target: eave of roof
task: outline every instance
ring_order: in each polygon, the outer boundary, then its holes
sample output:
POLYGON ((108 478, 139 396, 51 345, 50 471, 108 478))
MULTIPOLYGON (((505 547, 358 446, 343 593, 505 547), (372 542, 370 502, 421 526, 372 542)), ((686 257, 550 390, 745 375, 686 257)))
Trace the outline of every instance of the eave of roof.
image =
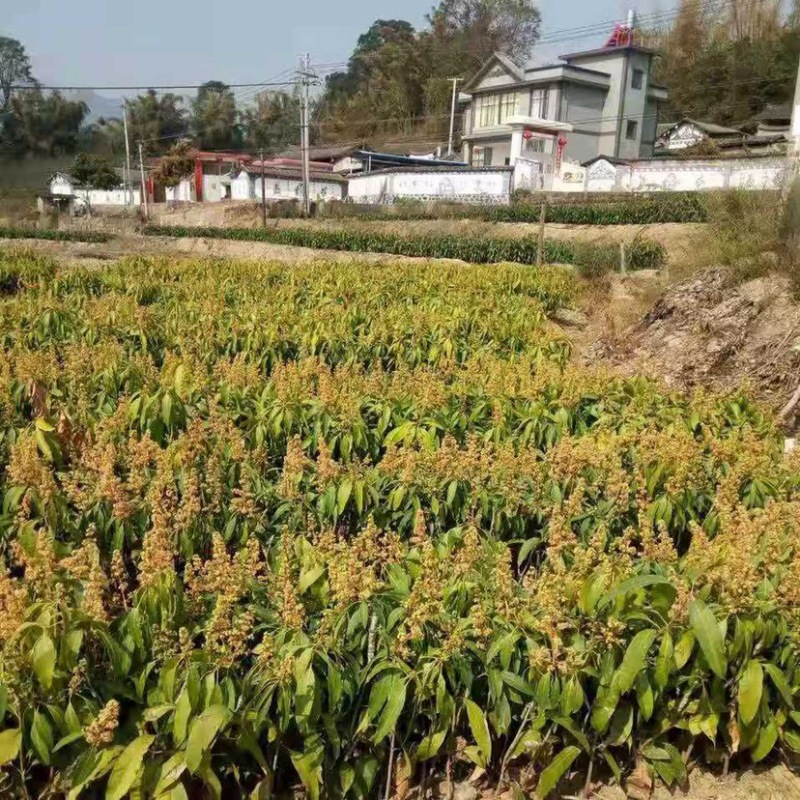
POLYGON ((594 57, 600 55, 611 55, 626 52, 639 52, 652 55, 659 54, 656 50, 636 45, 624 45, 613 47, 604 47, 596 48, 584 51, 580 51, 559 56, 560 59, 567 61, 589 57, 594 57))

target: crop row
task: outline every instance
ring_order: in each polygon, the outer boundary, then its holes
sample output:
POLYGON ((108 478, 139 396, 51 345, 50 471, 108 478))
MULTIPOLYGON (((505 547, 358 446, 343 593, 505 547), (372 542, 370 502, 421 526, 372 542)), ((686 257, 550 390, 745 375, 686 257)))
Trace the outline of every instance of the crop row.
MULTIPOLYGON (((473 263, 515 262, 522 264, 537 264, 539 246, 536 237, 514 238, 470 237, 438 234, 424 235, 400 235, 359 230, 336 230, 286 227, 259 229, 165 226, 148 225, 145 229, 147 235, 182 237, 198 237, 246 241, 255 241, 341 251, 387 253, 413 257, 459 259, 473 263)), ((543 257, 544 263, 563 263, 584 266, 596 271, 619 267, 619 249, 614 245, 575 243, 548 240, 544 242, 543 257)), ((627 264, 630 269, 650 269, 662 267, 665 259, 665 250, 658 242, 638 238, 628 247, 627 264)))
MULTIPOLYGON (((707 195, 699 193, 665 193, 662 197, 612 197, 589 200, 561 197, 546 203, 546 223, 600 225, 706 222, 708 217, 707 195)), ((468 219, 492 222, 539 223, 541 216, 541 202, 531 198, 522 198, 505 205, 474 205, 440 202, 426 203, 408 201, 389 206, 361 205, 346 202, 328 204, 318 207, 318 213, 325 218, 340 219, 385 220, 468 219)))
POLYGON ((17 227, 0 227, 0 239, 35 239, 70 242, 104 243, 111 240, 113 236, 107 233, 98 231, 69 230, 17 227))
POLYGON ((263 797, 303 788, 310 798, 374 798, 453 778, 543 797, 558 789, 579 792, 573 772, 619 781, 634 768, 670 785, 683 782, 692 762, 750 764, 800 751, 800 513, 800 464, 786 456, 769 414, 742 394, 683 397, 649 381, 571 365, 568 342, 548 325, 545 311, 573 300, 573 281, 563 270, 470 266, 349 263, 300 265, 133 258, 98 270, 59 269, 49 259, 0 253, 0 267, 15 283, 0 299, 0 793, 7 796, 263 797))

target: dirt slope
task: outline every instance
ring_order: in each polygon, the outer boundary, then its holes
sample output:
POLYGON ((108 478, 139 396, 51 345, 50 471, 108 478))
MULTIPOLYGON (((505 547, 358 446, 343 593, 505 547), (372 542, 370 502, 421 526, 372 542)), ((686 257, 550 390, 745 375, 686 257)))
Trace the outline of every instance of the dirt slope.
MULTIPOLYGON (((606 329, 582 351, 582 358, 609 360, 627 374, 645 373, 657 376, 676 388, 689 389, 698 386, 726 389, 746 383, 750 383, 755 394, 778 409, 783 407, 800 381, 800 307, 793 299, 791 286, 786 278, 774 274, 734 286, 728 273, 720 268, 704 271, 667 289, 642 317, 624 331, 606 329)), ((606 312, 616 303, 633 307, 643 294, 641 277, 613 285, 606 312)))

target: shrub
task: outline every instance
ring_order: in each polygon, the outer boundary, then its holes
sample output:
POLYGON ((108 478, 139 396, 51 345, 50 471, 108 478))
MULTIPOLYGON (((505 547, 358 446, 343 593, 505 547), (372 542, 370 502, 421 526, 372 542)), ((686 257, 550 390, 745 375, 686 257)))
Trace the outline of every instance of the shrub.
POLYGON ((576 286, 564 270, 497 266, 328 264, 299 265, 135 258, 94 271, 64 271, 21 255, 3 268, 41 276, 2 300, 0 386, 0 773, 4 796, 264 797, 288 795, 302 783, 309 797, 366 798, 407 790, 427 778, 475 779, 519 795, 550 795, 566 771, 602 768, 619 779, 639 763, 670 786, 683 781, 691 761, 751 764, 800 751, 800 514, 800 461, 785 455, 772 419, 744 394, 681 396, 651 381, 573 365, 568 342, 546 322, 545 310, 571 302, 576 286))

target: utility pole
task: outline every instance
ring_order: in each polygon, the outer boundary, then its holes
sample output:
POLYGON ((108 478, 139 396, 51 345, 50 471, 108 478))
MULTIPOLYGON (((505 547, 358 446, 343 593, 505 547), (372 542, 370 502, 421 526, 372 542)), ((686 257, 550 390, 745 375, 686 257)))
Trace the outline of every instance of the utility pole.
POLYGON ((267 228, 266 188, 265 190, 265 176, 264 153, 262 149, 259 155, 260 159, 261 175, 261 205, 262 227, 267 228))
POLYGON ((310 54, 305 54, 301 59, 301 68, 299 72, 302 86, 301 95, 301 143, 304 215, 310 216, 311 205, 310 200, 310 176, 309 153, 309 88, 311 81, 317 77, 310 70, 310 54))
POLYGON ((131 166, 131 157, 128 131, 127 112, 127 108, 124 100, 122 104, 126 155, 126 167, 125 182, 127 204, 130 206, 133 205, 133 192, 131 176, 132 175, 131 166))
POLYGON ((141 181, 142 199, 144 206, 145 221, 147 221, 149 216, 148 209, 147 189, 146 185, 143 154, 143 142, 139 140, 138 144, 139 160, 141 176, 141 181))
POLYGON ((449 132, 448 147, 448 154, 453 154, 454 138, 454 130, 455 116, 457 97, 457 84, 460 82, 460 78, 455 77, 449 79, 453 83, 449 132))

